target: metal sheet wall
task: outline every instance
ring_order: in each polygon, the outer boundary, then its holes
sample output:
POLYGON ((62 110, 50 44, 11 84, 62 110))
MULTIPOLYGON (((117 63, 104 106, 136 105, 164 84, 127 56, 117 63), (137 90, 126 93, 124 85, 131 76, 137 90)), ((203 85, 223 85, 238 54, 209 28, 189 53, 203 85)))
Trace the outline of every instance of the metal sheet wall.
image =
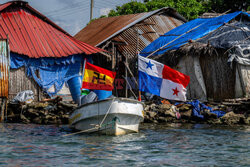
POLYGON ((8 83, 9 73, 9 58, 8 45, 7 40, 0 40, 0 97, 7 97, 8 99, 8 93, 9 87, 8 83))
POLYGON ((176 27, 183 24, 183 22, 170 16, 162 14, 156 14, 158 15, 153 15, 140 23, 131 27, 124 31, 115 38, 117 38, 126 43, 128 45, 119 45, 118 49, 123 55, 127 55, 130 59, 136 55, 137 40, 137 32, 139 33, 138 38, 138 48, 137 50, 140 51, 142 50, 148 45, 162 35, 176 27))

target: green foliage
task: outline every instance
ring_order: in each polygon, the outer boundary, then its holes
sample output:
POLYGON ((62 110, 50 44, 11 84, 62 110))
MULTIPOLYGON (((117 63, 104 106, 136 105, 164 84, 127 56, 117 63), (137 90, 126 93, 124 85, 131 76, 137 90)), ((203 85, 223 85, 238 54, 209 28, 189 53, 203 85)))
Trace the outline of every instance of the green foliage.
POLYGON ((115 10, 111 10, 109 14, 108 15, 109 17, 112 16, 124 15, 138 13, 146 12, 149 10, 147 9, 145 4, 140 2, 133 1, 128 3, 127 3, 121 6, 117 6, 116 8, 116 12, 115 10))
POLYGON ((204 7, 203 9, 202 3, 196 0, 145 0, 144 3, 133 1, 132 1, 121 6, 117 6, 116 9, 117 10, 111 10, 108 16, 114 16, 131 14, 138 13, 146 12, 155 10, 161 8, 166 7, 170 7, 174 8, 182 15, 186 18, 189 19, 193 19, 199 17, 197 16, 203 12, 204 12, 204 7))
POLYGON ((121 6, 117 6, 115 10, 111 10, 108 16, 115 16, 131 14, 138 13, 147 12, 151 11, 165 7, 171 7, 177 10, 177 12, 184 16, 187 20, 191 20, 196 18, 200 15, 205 12, 213 12, 222 13, 231 10, 230 12, 232 12, 240 10, 250 10, 249 3, 250 5, 250 0, 236 0, 232 1, 226 0, 144 0, 144 3, 133 1, 132 1, 121 6))
POLYGON ((230 10, 230 12, 241 11, 246 11, 250 9, 249 7, 250 3, 250 0, 235 0, 231 1, 227 0, 209 0, 207 4, 210 10, 214 11, 218 13, 222 13, 227 11, 230 10))

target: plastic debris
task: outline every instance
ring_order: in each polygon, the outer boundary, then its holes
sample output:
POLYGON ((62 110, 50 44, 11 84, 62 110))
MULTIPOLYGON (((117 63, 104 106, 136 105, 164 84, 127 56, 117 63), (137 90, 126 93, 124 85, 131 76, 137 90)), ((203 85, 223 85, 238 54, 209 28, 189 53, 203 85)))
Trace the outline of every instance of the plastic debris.
POLYGON ((20 92, 15 96, 11 102, 14 103, 21 103, 19 102, 24 103, 31 103, 34 99, 34 94, 32 90, 27 90, 20 92))

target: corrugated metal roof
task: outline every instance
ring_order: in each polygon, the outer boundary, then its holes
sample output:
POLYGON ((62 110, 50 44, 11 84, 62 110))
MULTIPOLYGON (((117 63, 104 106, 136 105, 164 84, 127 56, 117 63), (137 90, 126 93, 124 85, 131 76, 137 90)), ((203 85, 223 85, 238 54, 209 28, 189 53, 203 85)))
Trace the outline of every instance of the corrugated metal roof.
POLYGON ((158 38, 162 35, 176 27, 183 24, 186 20, 177 13, 171 8, 163 8, 158 10, 146 13, 135 14, 105 18, 103 18, 96 20, 91 23, 77 34, 75 38, 84 42, 90 43, 93 45, 99 46, 106 41, 110 40, 115 41, 122 45, 116 46, 120 53, 127 56, 127 57, 132 58, 136 55, 136 51, 140 51, 152 42, 158 38))
POLYGON ((75 39, 50 20, 30 6, 29 6, 27 2, 19 1, 13 1, 0 5, 0 38, 7 38, 8 33, 10 47, 10 51, 23 55, 25 55, 31 58, 52 57, 58 58, 59 57, 66 57, 70 55, 79 54, 91 54, 96 53, 104 51, 100 49, 82 42, 75 39))
POLYGON ((175 17, 175 18, 180 20, 180 22, 185 22, 187 21, 174 10, 175 9, 169 8, 162 8, 151 12, 135 14, 126 15, 111 17, 106 18, 102 18, 95 20, 88 25, 75 35, 75 38, 84 42, 87 42, 92 45, 99 46, 104 42, 110 39, 123 32, 127 29, 144 20, 154 15, 155 14, 163 12, 170 13, 171 13, 171 17, 175 17))
POLYGON ((88 41, 88 43, 95 46, 102 42, 104 40, 108 38, 113 34, 117 32, 123 28, 124 27, 138 19, 145 15, 147 13, 142 13, 138 14, 134 14, 119 16, 104 18, 102 18, 95 20, 88 25, 74 36, 77 39, 84 42, 84 41, 88 41))

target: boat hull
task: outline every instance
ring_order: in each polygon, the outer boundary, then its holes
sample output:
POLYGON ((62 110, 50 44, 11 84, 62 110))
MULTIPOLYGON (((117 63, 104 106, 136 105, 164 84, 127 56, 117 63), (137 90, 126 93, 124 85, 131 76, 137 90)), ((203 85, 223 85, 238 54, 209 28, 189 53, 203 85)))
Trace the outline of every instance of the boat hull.
POLYGON ((143 120, 143 104, 137 100, 122 98, 111 98, 113 99, 108 99, 100 101, 87 104, 79 107, 71 114, 70 119, 70 126, 75 129, 83 132, 90 133, 97 132, 102 134, 111 135, 121 135, 129 133, 137 133, 139 130, 139 125, 143 120))

